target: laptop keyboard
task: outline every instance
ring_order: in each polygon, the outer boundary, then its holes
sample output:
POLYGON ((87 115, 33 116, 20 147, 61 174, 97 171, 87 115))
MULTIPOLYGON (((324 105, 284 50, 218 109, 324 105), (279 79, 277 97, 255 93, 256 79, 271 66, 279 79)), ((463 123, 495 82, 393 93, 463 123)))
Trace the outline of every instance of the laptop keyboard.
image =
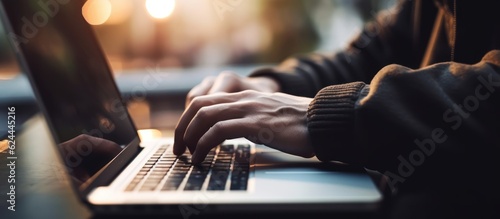
POLYGON ((190 161, 191 155, 186 153, 180 156, 175 155, 168 149, 169 145, 162 145, 150 158, 133 179, 126 188, 125 191, 166 191, 189 190, 193 191, 198 190, 246 190, 248 185, 249 169, 250 145, 244 144, 237 145, 227 144, 223 144, 211 150, 203 162, 197 165, 193 165, 190 161))

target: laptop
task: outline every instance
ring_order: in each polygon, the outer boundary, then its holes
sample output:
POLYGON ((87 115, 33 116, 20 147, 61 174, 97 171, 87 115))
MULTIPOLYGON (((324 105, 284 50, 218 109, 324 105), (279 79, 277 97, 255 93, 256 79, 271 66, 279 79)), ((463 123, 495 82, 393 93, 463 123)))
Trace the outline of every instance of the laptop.
POLYGON ((0 11, 9 38, 16 51, 22 70, 27 74, 60 155, 58 160, 65 168, 73 189, 83 203, 96 213, 125 212, 137 213, 142 211, 188 215, 192 214, 246 211, 270 211, 291 210, 340 211, 344 210, 369 211, 375 210, 383 197, 364 168, 331 162, 321 162, 314 158, 308 159, 286 154, 241 138, 228 140, 211 150, 206 159, 199 165, 191 165, 189 152, 179 156, 172 155, 172 138, 160 138, 145 142, 141 140, 118 90, 109 66, 91 27, 82 17, 81 8, 84 1, 56 0, 1 0, 0 11))

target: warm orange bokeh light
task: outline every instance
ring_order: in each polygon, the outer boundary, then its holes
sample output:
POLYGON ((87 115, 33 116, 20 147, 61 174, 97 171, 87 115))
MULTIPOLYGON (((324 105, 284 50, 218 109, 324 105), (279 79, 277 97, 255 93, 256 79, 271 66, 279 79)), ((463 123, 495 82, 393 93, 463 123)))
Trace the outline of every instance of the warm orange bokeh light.
POLYGON ((170 16, 175 8, 175 0, 146 0, 146 8, 149 14, 153 17, 158 19, 162 19, 167 17, 170 16))
POLYGON ((82 13, 85 19, 89 24, 94 25, 100 25, 106 22, 110 16, 111 14, 112 6, 111 8, 111 3, 107 0, 88 0, 84 5, 82 8, 82 13))

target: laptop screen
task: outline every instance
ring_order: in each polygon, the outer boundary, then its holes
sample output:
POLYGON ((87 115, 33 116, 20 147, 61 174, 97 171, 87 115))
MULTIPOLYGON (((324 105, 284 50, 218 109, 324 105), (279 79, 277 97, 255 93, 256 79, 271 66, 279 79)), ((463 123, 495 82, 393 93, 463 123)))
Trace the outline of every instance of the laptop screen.
POLYGON ((6 33, 22 56, 20 60, 23 69, 28 75, 53 133, 65 165, 76 181, 83 183, 87 180, 117 155, 133 140, 137 137, 136 129, 129 116, 126 108, 123 104, 106 60, 90 26, 85 21, 81 12, 81 0, 2 0, 5 14, 3 19, 8 18, 12 31, 6 33))

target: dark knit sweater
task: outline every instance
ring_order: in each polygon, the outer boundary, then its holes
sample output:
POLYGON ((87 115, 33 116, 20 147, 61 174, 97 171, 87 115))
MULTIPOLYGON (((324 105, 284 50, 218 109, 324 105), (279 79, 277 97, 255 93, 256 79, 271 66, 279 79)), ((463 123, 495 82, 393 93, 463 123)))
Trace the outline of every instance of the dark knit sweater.
POLYGON ((437 185, 471 194, 480 194, 493 199, 498 199, 500 182, 492 177, 497 174, 500 163, 497 152, 500 146, 500 22, 500 1, 457 1, 455 9, 452 1, 417 1, 402 1, 394 8, 382 14, 374 21, 366 25, 363 31, 345 50, 328 55, 316 54, 290 58, 277 67, 257 70, 251 77, 263 76, 272 78, 278 81, 283 92, 295 95, 314 97, 308 112, 308 129, 317 157, 323 161, 341 161, 379 171, 389 177, 391 186, 397 187, 403 185, 409 188, 433 187, 437 185), (456 13, 456 30, 454 19, 456 13))

